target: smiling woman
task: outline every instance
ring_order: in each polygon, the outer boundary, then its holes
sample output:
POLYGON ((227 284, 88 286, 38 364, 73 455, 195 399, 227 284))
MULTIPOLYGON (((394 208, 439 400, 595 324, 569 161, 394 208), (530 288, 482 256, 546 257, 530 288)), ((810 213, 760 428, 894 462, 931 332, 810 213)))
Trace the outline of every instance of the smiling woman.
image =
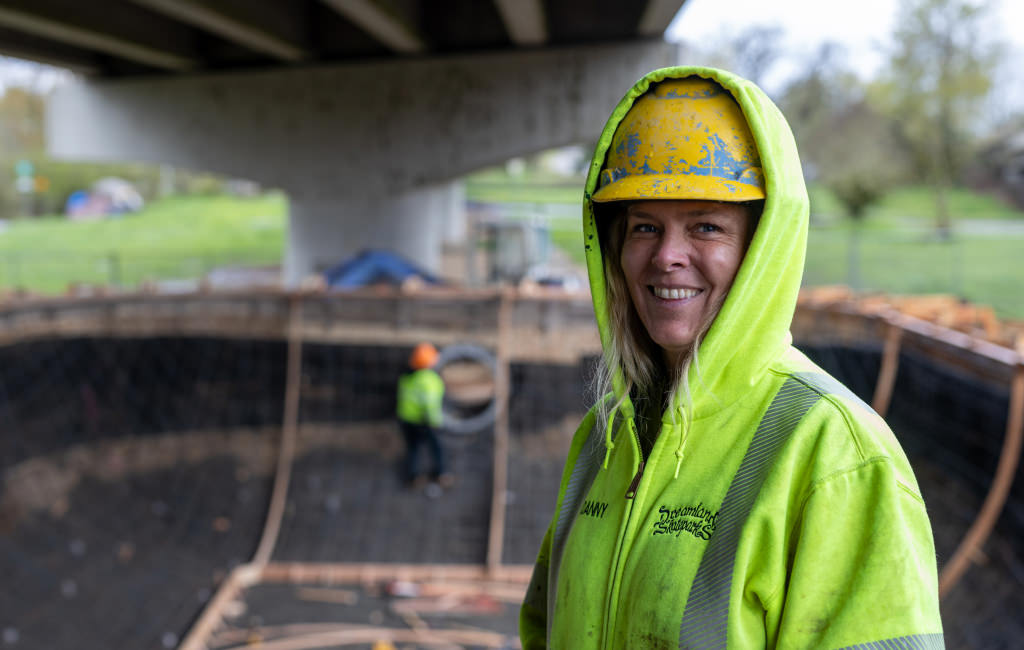
POLYGON ((895 437, 878 415, 791 345, 790 327, 803 268, 808 222, 807 198, 795 145, 781 113, 754 84, 722 71, 705 68, 666 68, 643 77, 618 105, 599 140, 584 195, 584 237, 594 305, 605 355, 597 403, 574 434, 552 523, 542 544, 521 614, 523 648, 869 648, 942 648, 935 557, 929 522, 914 475, 895 437))

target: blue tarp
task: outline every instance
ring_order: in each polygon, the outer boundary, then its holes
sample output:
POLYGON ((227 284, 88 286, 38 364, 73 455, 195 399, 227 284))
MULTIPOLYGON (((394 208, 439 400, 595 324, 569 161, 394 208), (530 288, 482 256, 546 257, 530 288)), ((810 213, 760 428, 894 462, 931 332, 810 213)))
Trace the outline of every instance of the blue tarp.
POLYGON ((441 284, 440 279, 391 251, 370 249, 361 252, 324 272, 328 287, 336 288, 356 288, 374 284, 385 283, 399 285, 411 276, 419 276, 428 284, 441 284))

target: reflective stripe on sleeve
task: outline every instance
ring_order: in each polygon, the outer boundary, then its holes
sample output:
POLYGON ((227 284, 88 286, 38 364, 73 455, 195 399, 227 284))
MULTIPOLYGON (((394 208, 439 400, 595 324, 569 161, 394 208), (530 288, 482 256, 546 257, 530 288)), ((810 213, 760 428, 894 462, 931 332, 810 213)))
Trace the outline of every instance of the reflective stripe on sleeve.
POLYGON ((564 547, 573 523, 583 501, 594 481, 603 461, 604 431, 596 419, 587 440, 582 447, 577 457, 564 494, 552 536, 548 578, 547 625, 547 635, 549 646, 551 641, 551 631, 557 594, 558 575, 564 547))
POLYGON ((944 635, 940 633, 913 635, 844 647, 840 650, 945 650, 944 635))

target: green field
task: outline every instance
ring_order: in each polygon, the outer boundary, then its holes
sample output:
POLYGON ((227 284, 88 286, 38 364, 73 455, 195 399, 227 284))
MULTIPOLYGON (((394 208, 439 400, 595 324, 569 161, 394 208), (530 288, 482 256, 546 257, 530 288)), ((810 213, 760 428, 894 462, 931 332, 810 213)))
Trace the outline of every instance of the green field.
MULTIPOLYGON (((24 287, 41 292, 62 292, 71 282, 133 286, 144 280, 197 278, 217 266, 279 264, 283 254, 286 220, 286 198, 278 193, 259 197, 175 197, 153 202, 143 212, 114 219, 72 222, 62 217, 13 220, 0 227, 0 287, 24 287)), ((938 241, 932 233, 930 195, 925 187, 897 190, 868 215, 860 231, 861 288, 896 293, 950 293, 978 303, 991 305, 1004 317, 1024 319, 1024 215, 988 197, 961 190, 951 193, 950 205, 957 217, 952 241, 938 241)), ((812 187, 812 221, 804 283, 811 285, 846 283, 851 223, 840 216, 838 205, 826 192, 812 187)), ((579 182, 502 182, 499 174, 470 177, 466 196, 475 201, 531 203, 579 203, 581 191, 579 182)), ((581 226, 575 217, 550 221, 552 241, 582 264, 581 226)))
POLYGON ((64 291, 70 282, 133 286, 144 280, 197 278, 216 266, 278 264, 282 258, 286 207, 284 195, 269 194, 261 197, 202 196, 174 197, 152 202, 140 213, 102 220, 72 221, 58 216, 10 221, 0 228, 0 287, 24 287, 32 290, 51 293, 64 291))
MULTIPOLYGON (((974 235, 961 234, 948 241, 941 241, 929 235, 894 227, 889 229, 876 228, 863 232, 860 247, 860 270, 861 288, 903 294, 945 293, 955 295, 976 303, 992 305, 1001 316, 1024 320, 1024 265, 1021 260, 1024 249, 1024 228, 1008 234, 974 235)), ((848 284, 848 249, 850 240, 849 225, 831 229, 811 228, 804 280, 806 285, 848 284)))
POLYGON ((545 181, 535 178, 511 179, 500 173, 483 172, 470 177, 466 184, 466 195, 468 200, 491 203, 523 202, 528 203, 567 203, 578 204, 582 198, 583 180, 563 179, 545 181))

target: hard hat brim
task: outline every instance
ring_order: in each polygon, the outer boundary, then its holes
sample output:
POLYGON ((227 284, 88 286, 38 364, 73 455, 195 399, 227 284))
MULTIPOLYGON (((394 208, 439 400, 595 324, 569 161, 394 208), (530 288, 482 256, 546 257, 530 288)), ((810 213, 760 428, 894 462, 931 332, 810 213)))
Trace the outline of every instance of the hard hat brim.
POLYGON ((737 202, 765 199, 765 193, 761 186, 707 176, 668 175, 664 174, 643 174, 623 177, 597 190, 592 196, 593 201, 599 203, 616 201, 663 200, 703 200, 737 202))

